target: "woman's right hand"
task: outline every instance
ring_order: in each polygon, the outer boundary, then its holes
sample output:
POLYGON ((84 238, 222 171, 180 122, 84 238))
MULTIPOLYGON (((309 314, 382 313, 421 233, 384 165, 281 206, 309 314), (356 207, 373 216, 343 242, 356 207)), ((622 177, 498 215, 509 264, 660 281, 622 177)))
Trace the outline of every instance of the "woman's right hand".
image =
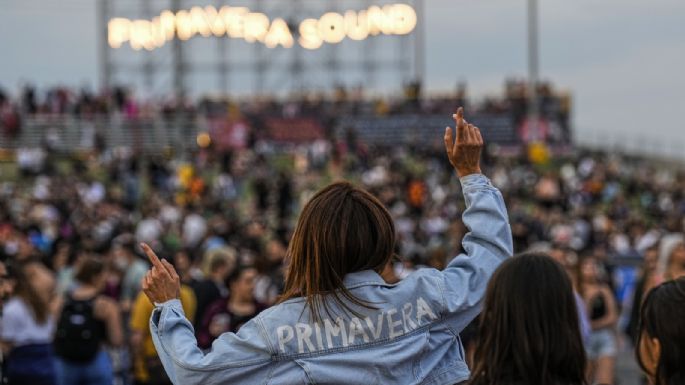
POLYGON ((460 178, 468 175, 481 173, 480 164, 480 158, 483 146, 483 140, 479 128, 466 122, 463 117, 463 106, 459 108, 454 116, 456 124, 456 140, 454 139, 451 127, 446 127, 444 138, 447 155, 450 162, 457 172, 460 178))
POLYGON ((172 265, 165 260, 161 261, 150 247, 145 243, 141 243, 141 247, 148 257, 152 267, 144 277, 142 283, 142 290, 153 304, 158 303, 163 303, 172 299, 180 299, 180 278, 172 265))

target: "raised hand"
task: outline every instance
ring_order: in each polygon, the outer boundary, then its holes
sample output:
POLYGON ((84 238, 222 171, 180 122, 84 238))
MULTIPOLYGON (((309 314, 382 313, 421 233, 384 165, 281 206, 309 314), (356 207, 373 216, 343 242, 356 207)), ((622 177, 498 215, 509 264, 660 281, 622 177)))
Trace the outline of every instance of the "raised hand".
POLYGON ((460 178, 472 174, 481 173, 480 164, 480 159, 483 146, 483 140, 479 128, 466 122, 463 116, 463 108, 459 107, 458 111, 453 116, 456 123, 456 140, 454 139, 451 127, 446 127, 444 138, 446 151, 450 162, 457 172, 460 178))
POLYGON ((180 278, 172 265, 165 260, 161 261, 150 247, 146 243, 141 243, 141 247, 147 256, 152 266, 151 270, 144 277, 142 283, 142 289, 151 302, 156 303, 162 303, 172 299, 180 298, 180 278))

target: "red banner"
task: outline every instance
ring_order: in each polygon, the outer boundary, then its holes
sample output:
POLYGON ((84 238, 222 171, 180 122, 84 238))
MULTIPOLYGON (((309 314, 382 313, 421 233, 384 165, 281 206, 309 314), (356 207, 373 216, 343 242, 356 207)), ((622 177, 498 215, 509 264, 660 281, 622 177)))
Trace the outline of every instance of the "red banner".
POLYGON ((216 120, 211 122, 210 123, 210 135, 214 144, 214 148, 218 150, 237 149, 243 149, 247 147, 250 129, 250 128, 246 122, 241 121, 216 120))
POLYGON ((276 141, 291 142, 309 142, 323 137, 323 128, 317 120, 309 118, 269 118, 265 122, 269 135, 269 139, 276 141))

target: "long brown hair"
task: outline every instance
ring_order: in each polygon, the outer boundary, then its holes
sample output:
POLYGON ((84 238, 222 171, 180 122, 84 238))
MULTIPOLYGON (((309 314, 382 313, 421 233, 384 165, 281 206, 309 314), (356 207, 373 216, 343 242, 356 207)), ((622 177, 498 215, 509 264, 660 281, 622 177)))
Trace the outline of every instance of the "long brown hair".
MULTIPOLYGON (((580 257, 577 263, 574 268, 575 280, 575 287, 578 293, 583 297, 585 297, 585 291, 588 285, 584 280, 583 273, 583 265, 592 262, 597 270, 600 267, 598 266, 599 260, 592 254, 585 254, 580 257)), ((602 281, 600 277, 596 275, 595 280, 596 285, 602 285, 602 281)))
POLYGON ((14 291, 15 295, 20 298, 28 305, 36 319, 38 325, 42 325, 48 320, 49 314, 49 308, 36 289, 31 283, 32 279, 28 275, 27 270, 34 264, 39 264, 39 262, 30 261, 19 265, 12 269, 12 274, 16 284, 14 291))
POLYGON ((547 255, 530 253, 514 257, 504 262, 493 275, 488 285, 481 320, 470 385, 492 385, 515 384, 538 385, 580 385, 586 383, 584 376, 586 364, 586 358, 581 337, 577 307, 570 279, 561 265, 547 255))
POLYGON ((317 192, 303 209, 288 248, 286 258, 288 264, 284 292, 279 302, 298 297, 304 297, 310 309, 314 322, 322 321, 322 309, 330 316, 330 305, 325 297, 330 297, 345 310, 356 314, 348 303, 368 308, 373 308, 372 304, 355 296, 344 286, 343 281, 346 274, 364 270, 373 270, 380 273, 393 255, 395 244, 395 228, 390 214, 379 200, 369 193, 347 182, 336 182, 317 192))

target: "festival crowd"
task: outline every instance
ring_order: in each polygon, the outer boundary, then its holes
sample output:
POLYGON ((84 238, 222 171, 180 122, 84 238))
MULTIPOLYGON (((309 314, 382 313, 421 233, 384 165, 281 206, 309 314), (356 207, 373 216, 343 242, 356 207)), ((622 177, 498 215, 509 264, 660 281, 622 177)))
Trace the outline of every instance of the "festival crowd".
MULTIPOLYGON (((0 331, 5 376, 15 385, 27 373, 42 378, 45 384, 164 384, 169 383, 150 336, 149 322, 154 306, 141 291, 141 280, 150 267, 138 243, 145 242, 176 267, 182 282, 180 297, 185 312, 193 324, 199 346, 207 350, 222 333, 236 330, 258 313, 276 303, 283 289, 286 249, 300 208, 320 187, 343 177, 369 190, 388 208, 395 220, 398 240, 394 268, 384 272, 385 280, 398 281, 424 266, 441 269, 459 252, 466 229, 460 218, 464 209, 459 182, 445 160, 444 149, 418 147, 408 143, 400 147, 364 144, 351 135, 339 137, 328 131, 325 140, 280 149, 255 140, 246 148, 227 152, 198 147, 185 154, 171 153, 149 157, 102 147, 84 154, 54 154, 13 177, 0 180, 0 289, 4 302, 0 331)), ((662 282, 685 276, 685 170, 615 154, 578 151, 542 161, 523 155, 500 156, 494 146, 486 151, 483 169, 504 196, 508 208, 516 253, 532 250, 548 253, 564 266, 582 302, 588 321, 584 338, 593 383, 614 384, 615 359, 622 346, 637 341, 639 309, 644 294, 662 282)), ((86 113, 97 109, 99 99, 82 95, 71 105, 67 93, 55 92, 41 105, 29 92, 17 106, 23 113, 86 113)), ((467 327, 462 336, 470 353, 479 342, 467 327)), ((483 108, 511 108, 511 104, 491 100, 483 108)), ((125 96, 112 98, 126 110, 125 96)), ((276 106, 286 114, 289 107, 285 104, 276 106)), ((10 105, 6 97, 0 97, 0 105, 10 105)))

